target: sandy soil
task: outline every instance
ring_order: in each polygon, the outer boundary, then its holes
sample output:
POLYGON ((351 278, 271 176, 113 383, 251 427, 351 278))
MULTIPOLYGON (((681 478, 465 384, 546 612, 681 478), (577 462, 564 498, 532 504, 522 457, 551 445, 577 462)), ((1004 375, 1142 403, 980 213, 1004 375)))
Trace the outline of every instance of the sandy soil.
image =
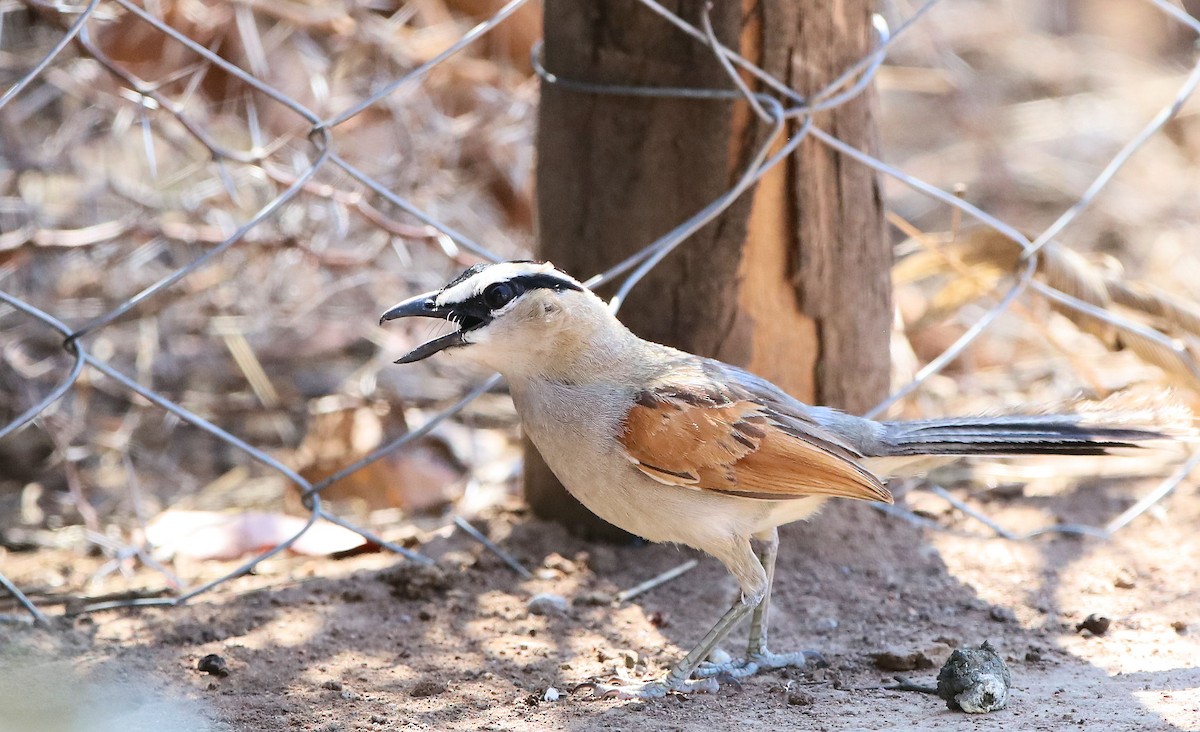
MULTIPOLYGON (((861 505, 836 505, 813 523, 786 529, 774 607, 773 644, 777 649, 819 649, 829 667, 770 672, 712 694, 644 702, 588 700, 564 692, 588 678, 651 678, 661 673, 710 625, 733 595, 734 585, 714 559, 623 606, 611 604, 616 592, 688 560, 692 552, 664 546, 620 547, 591 544, 516 512, 492 516, 486 528, 538 575, 526 582, 460 533, 422 548, 439 561, 437 570, 422 569, 388 555, 363 555, 339 561, 285 558, 185 608, 109 612, 64 621, 52 631, 12 624, 4 628, 5 674, 0 674, 0 701, 36 719, 64 718, 64 686, 84 729, 157 730, 212 729, 259 730, 437 730, 798 728, 818 730, 1063 730, 1200 730, 1200 547, 1194 530, 1200 519, 1200 498, 1193 483, 1112 541, 1063 537, 1019 543, 963 535, 971 526, 960 514, 933 515, 957 531, 929 532, 861 505), (1015 691, 1009 708, 983 717, 949 711, 937 697, 880 689, 895 673, 879 668, 874 654, 891 650, 928 666, 903 673, 929 684, 952 646, 993 642, 1012 669, 1015 691), (544 591, 562 595, 570 604, 562 614, 534 615, 527 611, 528 598, 544 591), (1076 624, 1092 612, 1109 616, 1113 625, 1103 637, 1076 632, 1076 624), (198 672, 197 662, 209 653, 221 656, 230 672, 225 677, 198 672), (543 700, 550 686, 564 693, 558 701, 543 700)), ((1016 529, 1052 518, 1099 523, 1125 507, 1149 484, 1105 480, 1058 495, 1023 495, 986 503, 989 514, 1016 529)), ((18 722, 10 711, 0 729, 66 729, 18 722)))

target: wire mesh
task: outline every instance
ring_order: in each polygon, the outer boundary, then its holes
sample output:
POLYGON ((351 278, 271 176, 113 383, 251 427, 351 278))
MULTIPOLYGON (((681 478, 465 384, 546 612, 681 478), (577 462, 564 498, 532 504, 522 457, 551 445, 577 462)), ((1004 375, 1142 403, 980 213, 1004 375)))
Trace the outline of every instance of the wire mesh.
MULTIPOLYGON (((262 74, 273 43, 238 11, 233 15, 247 52, 237 61, 179 29, 180 18, 165 18, 160 7, 119 0, 73 5, 26 0, 28 5, 65 28, 43 57, 21 72, 0 98, 0 110, 37 95, 39 82, 62 86, 67 81, 47 78, 72 45, 96 78, 107 77, 133 104, 114 112, 142 129, 146 173, 161 190, 180 182, 166 178, 159 151, 168 143, 178 149, 202 150, 197 165, 214 165, 218 182, 208 196, 227 196, 244 215, 240 222, 215 216, 197 239, 211 245, 185 263, 171 266, 134 294, 69 326, 81 313, 57 314, 1 288, 0 300, 12 309, 0 318, 28 318, 54 337, 71 364, 58 382, 27 399, 28 405, 0 428, 0 440, 35 420, 50 418, 66 393, 92 390, 99 374, 124 390, 127 399, 141 399, 266 467, 296 485, 309 516, 300 529, 222 576, 194 587, 180 587, 169 597, 137 597, 95 603, 80 612, 116 607, 181 604, 245 573, 294 544, 318 521, 334 522, 415 563, 429 559, 332 513, 322 504, 320 491, 426 434, 496 385, 498 377, 490 378, 422 423, 320 481, 309 481, 272 454, 149 385, 145 377, 118 369, 99 336, 135 315, 153 318, 154 309, 188 294, 186 283, 231 249, 259 247, 263 229, 280 228, 290 203, 315 192, 353 207, 384 233, 432 241, 446 260, 459 263, 465 253, 494 262, 507 258, 506 253, 480 244, 426 205, 396 193, 402 186, 356 164, 337 148, 355 135, 355 122, 384 108, 395 116, 438 68, 503 25, 528 0, 513 0, 438 52, 384 83, 343 101, 323 96, 324 115, 314 111, 314 91, 272 86, 262 74), (122 31, 140 43, 175 44, 187 52, 173 79, 151 83, 138 78, 136 61, 111 52, 113 41, 99 39, 122 17, 122 31), (214 116, 190 103, 196 88, 217 73, 236 80, 248 90, 231 102, 243 112, 249 145, 238 146, 228 130, 215 128, 214 116), (396 219, 341 184, 348 181, 421 224, 417 227, 396 219), (286 116, 287 134, 267 132, 264 118, 286 116)), ((1087 316, 1118 326, 1130 325, 1108 310, 1034 279, 1047 250, 1108 185, 1121 167, 1172 120, 1200 82, 1199 62, 1163 108, 1111 160, 1070 207, 1034 239, 990 212, 847 144, 814 122, 814 114, 846 103, 870 87, 896 39, 917 26, 938 1, 924 2, 892 29, 877 17, 875 47, 820 92, 806 98, 718 41, 706 16, 695 26, 653 0, 639 0, 643 6, 712 51, 730 77, 730 89, 688 89, 601 86, 564 78, 547 69, 536 46, 531 66, 541 81, 592 94, 744 100, 769 129, 757 153, 727 191, 686 221, 627 260, 587 280, 589 287, 621 280, 612 307, 618 310, 632 288, 651 270, 807 140, 813 140, 973 219, 1019 247, 1021 254, 994 303, 940 355, 868 413, 876 416, 914 392, 994 326, 1022 294, 1032 291, 1087 316), (746 73, 762 84, 764 92, 752 92, 740 74, 746 73)), ((935 486, 931 490, 983 522, 994 534, 1015 540, 1055 531, 1111 536, 1166 495, 1196 468, 1200 456, 1192 456, 1145 498, 1103 527, 1057 525, 1022 534, 1008 531, 935 486)), ((48 241, 53 234, 31 220, 13 226, 11 216, 0 231, 0 253, 48 241)), ((140 225, 121 218, 106 228, 75 232, 63 247, 114 240, 140 225)), ((1200 22, 1166 0, 1146 0, 1172 21, 1200 35, 1200 22)), ((1157 330, 1143 328, 1192 373, 1200 373, 1190 354, 1157 330)), ((46 614, 1 573, 0 584, 39 622, 48 622, 46 614)), ((151 239, 157 249, 140 255, 142 264, 161 258, 164 239, 172 236, 162 221, 151 239)), ((32 99, 24 115, 33 115, 45 99, 32 99)), ((144 547, 125 548, 150 563, 144 547)), ((0 286, 14 271, 0 267, 0 286)), ((402 9, 387 22, 401 23, 402 9)), ((17 6, 5 5, 0 15, 13 12, 17 6)))

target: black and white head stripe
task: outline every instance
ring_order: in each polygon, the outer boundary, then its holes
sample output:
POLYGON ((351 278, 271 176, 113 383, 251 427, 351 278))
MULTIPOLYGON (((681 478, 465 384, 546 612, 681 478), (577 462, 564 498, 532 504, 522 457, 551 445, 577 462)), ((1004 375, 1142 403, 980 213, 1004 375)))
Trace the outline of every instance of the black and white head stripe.
POLYGON ((535 289, 568 290, 583 291, 583 286, 569 276, 547 263, 518 261, 474 265, 449 283, 433 297, 434 303, 439 308, 448 307, 467 315, 486 319, 489 314, 502 309, 522 294, 535 289))
POLYGON ((526 262, 505 262, 471 267, 439 291, 415 296, 396 304, 381 316, 380 323, 401 318, 414 317, 442 318, 460 325, 459 329, 422 344, 400 358, 396 363, 410 363, 424 359, 443 350, 470 345, 467 334, 490 323, 524 293, 540 289, 559 292, 573 290, 582 292, 586 289, 578 282, 548 263, 526 262))

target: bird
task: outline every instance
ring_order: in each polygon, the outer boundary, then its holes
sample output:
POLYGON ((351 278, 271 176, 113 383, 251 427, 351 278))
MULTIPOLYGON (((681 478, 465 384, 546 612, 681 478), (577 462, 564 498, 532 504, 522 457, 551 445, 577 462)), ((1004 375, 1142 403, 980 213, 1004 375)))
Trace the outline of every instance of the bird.
POLYGON ((660 679, 632 684, 583 683, 596 695, 643 699, 718 690, 720 681, 807 662, 810 652, 775 653, 768 647, 768 614, 781 526, 812 517, 829 497, 893 503, 886 478, 922 473, 934 461, 974 455, 1099 455, 1165 437, 1156 429, 1072 414, 951 417, 913 421, 875 421, 830 408, 803 403, 768 381, 742 368, 642 339, 625 327, 602 298, 551 263, 524 260, 475 264, 437 290, 406 299, 384 312, 379 323, 413 317, 444 319, 458 328, 421 344, 395 361, 405 365, 442 353, 492 369, 504 376, 524 431, 566 490, 597 516, 648 541, 687 545, 717 558, 735 579, 741 595, 701 640, 660 679), (708 659, 732 628, 749 616, 749 641, 745 656, 718 663, 708 659))

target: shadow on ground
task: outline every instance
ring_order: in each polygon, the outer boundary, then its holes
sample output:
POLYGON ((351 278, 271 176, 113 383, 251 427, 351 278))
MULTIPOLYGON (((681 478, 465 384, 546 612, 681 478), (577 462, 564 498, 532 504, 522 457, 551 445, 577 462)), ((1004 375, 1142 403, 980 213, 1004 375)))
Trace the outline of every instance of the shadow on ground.
MULTIPOLYGON (((825 730, 1024 729, 1186 730, 1200 727, 1200 675, 1196 640, 1177 629, 1195 605, 1196 547, 1186 523, 1143 527, 1119 544, 1064 538, 1031 545, 927 533, 861 505, 837 505, 812 524, 785 529, 771 635, 776 650, 818 649, 829 661, 829 668, 772 672, 710 695, 645 702, 588 701, 566 693, 588 678, 651 678, 661 673, 708 628, 736 593, 717 562, 705 557, 696 569, 622 607, 608 604, 615 593, 693 557, 693 552, 664 546, 616 547, 584 543, 552 525, 510 515, 496 516, 490 529, 539 577, 524 581, 479 547, 457 536, 425 548, 441 569, 432 573, 387 555, 331 561, 287 560, 288 586, 220 594, 185 608, 104 613, 52 632, 23 627, 8 634, 7 666, 34 665, 47 657, 67 658, 92 679, 153 685, 188 698, 217 722, 235 730, 467 729, 725 729, 737 725, 825 730), (1010 708, 981 719, 949 711, 936 697, 881 690, 893 674, 876 667, 873 654, 890 650, 940 662, 951 647, 985 641, 994 643, 1013 671, 1016 690, 1010 708), (1115 616, 1114 628, 1104 638, 1083 638, 1074 632, 1075 617, 1093 605, 1115 616), (533 615, 526 608, 528 598, 548 591, 569 601, 563 614, 533 615), (1133 563, 1134 587, 1092 586, 1096 577, 1119 571, 1122 556, 1133 563), (196 662, 210 652, 222 656, 231 671, 226 678, 199 673, 196 662), (558 701, 544 701, 551 686, 563 694, 558 701)), ((1200 499, 1177 495, 1177 512, 1194 524, 1200 499)), ((919 668, 904 673, 927 683, 937 670, 919 668)), ((1095 493, 1062 500, 1095 500, 1095 493)), ((744 633, 726 648, 735 653, 744 633)))

